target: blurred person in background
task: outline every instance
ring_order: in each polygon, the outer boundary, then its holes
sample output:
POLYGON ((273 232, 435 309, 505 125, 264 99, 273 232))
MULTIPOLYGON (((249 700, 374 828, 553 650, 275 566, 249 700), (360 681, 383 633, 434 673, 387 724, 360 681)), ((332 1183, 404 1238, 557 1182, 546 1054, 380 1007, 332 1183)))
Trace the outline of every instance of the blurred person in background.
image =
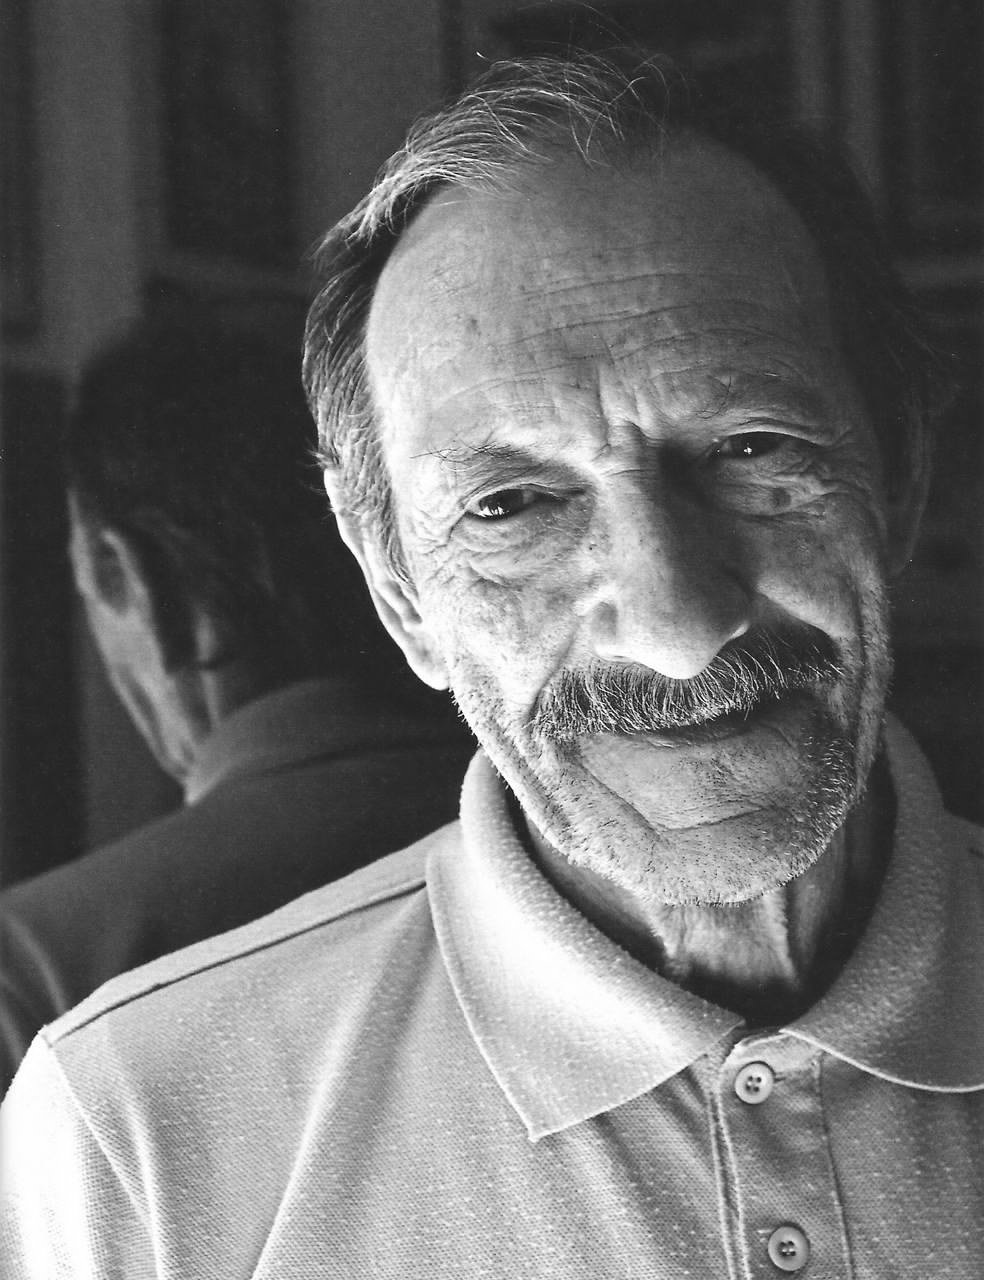
POLYGON ((0 1086, 5 1087, 35 1032, 116 974, 190 943, 244 923, 423 834, 456 814, 458 784, 471 751, 448 700, 423 693, 375 617, 364 583, 326 511, 313 454, 314 431, 302 394, 293 352, 209 321, 145 324, 95 359, 84 375, 65 445, 73 572, 109 680, 162 768, 183 787, 185 807, 97 851, 0 893, 0 1086))

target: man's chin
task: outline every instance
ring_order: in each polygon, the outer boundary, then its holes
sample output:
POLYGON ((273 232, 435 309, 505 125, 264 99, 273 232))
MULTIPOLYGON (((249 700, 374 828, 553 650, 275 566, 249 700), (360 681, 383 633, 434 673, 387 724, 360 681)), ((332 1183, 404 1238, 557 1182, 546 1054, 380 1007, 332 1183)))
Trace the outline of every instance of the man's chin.
POLYGON ((846 804, 820 812, 815 808, 805 821, 802 815, 780 809, 739 815, 710 826, 634 834, 627 823, 617 847, 600 847, 595 841, 569 845, 569 860, 608 879, 637 899, 670 906, 690 904, 734 905, 755 900, 781 887, 805 872, 821 858, 844 821, 850 806, 846 804))
POLYGON ((752 719, 647 734, 599 735, 580 741, 558 761, 558 787, 542 830, 571 863, 608 879, 640 897, 670 905, 689 903, 739 903, 756 899, 797 877, 817 861, 848 815, 858 793, 853 751, 822 708, 806 695, 793 695, 752 719))
MULTIPOLYGON (((730 829, 713 831, 709 845, 701 833, 685 833, 677 842, 671 859, 651 859, 643 875, 635 879, 635 892, 639 899, 670 906, 695 905, 736 906, 756 900, 785 886, 810 869, 823 857, 846 818, 849 807, 814 815, 805 823, 795 814, 774 812, 767 815, 747 815, 723 825, 730 829)), ((627 867, 613 870, 628 888, 625 878, 627 867)))

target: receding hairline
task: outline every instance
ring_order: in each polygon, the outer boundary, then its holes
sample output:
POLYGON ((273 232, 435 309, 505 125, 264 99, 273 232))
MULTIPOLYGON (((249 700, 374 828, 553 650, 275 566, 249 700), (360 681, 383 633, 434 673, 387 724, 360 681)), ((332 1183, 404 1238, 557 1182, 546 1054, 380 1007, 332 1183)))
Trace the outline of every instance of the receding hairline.
MULTIPOLYGON (((744 191, 756 191, 767 199, 771 197, 812 245, 817 245, 816 236, 810 231, 799 212, 767 171, 729 142, 690 125, 662 134, 657 147, 651 148, 633 139, 609 139, 602 155, 595 152, 586 157, 571 139, 560 136, 541 152, 531 152, 486 177, 437 184, 421 199, 399 230, 377 275, 374 290, 390 265, 414 247, 416 225, 436 206, 528 196, 536 200, 546 188, 543 178, 566 169, 581 170, 587 177, 604 168, 615 175, 660 181, 662 166, 696 155, 706 156, 713 164, 716 159, 730 165, 737 179, 749 178, 744 191)), ((709 179, 716 186, 723 176, 720 171, 709 179)))
MULTIPOLYGON (((611 154, 604 166, 612 176, 611 195, 594 181, 600 170, 573 147, 554 147, 549 155, 527 158, 501 182, 439 187, 427 195, 392 248, 373 285, 364 338, 368 390, 379 425, 380 413, 371 354, 377 324, 385 328, 392 307, 400 307, 403 298, 416 299, 415 273, 423 291, 441 275, 445 255, 450 273, 463 266, 462 285, 473 285, 480 274, 495 276, 500 247, 485 236, 501 234, 503 226, 494 227, 495 209, 512 205, 518 214, 516 230, 520 231, 524 201, 558 203, 552 180, 580 171, 611 210, 618 210, 631 181, 637 181, 642 201, 653 200, 653 246, 658 250, 662 239, 672 244, 688 221, 685 202, 660 206, 660 189, 686 189, 684 200, 696 203, 720 212, 718 234, 705 242, 729 247, 734 243, 737 221, 765 225, 759 250, 775 245, 781 259, 789 249, 789 273, 809 293, 811 306, 821 301, 827 322, 834 327, 830 306, 830 280, 817 240, 783 192, 753 161, 724 142, 693 130, 684 130, 668 139, 655 156, 630 147, 611 154), (418 265, 413 259, 422 251, 431 255, 418 265), (733 200, 718 199, 731 193, 733 200)), ((577 228, 577 215, 554 223, 561 233, 564 226, 577 228)), ((627 252, 646 251, 642 239, 625 245, 627 252)), ((700 242, 690 244, 680 240, 682 253, 693 252, 700 242)), ((567 193, 559 190, 560 203, 566 203, 567 193)), ((413 326, 404 326, 405 333, 415 333, 413 326)))

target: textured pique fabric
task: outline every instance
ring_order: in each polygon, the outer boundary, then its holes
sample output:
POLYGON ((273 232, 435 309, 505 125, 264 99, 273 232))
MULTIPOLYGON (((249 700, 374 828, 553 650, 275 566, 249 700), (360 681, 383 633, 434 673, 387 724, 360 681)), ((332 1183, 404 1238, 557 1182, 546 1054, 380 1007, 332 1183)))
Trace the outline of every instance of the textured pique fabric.
POLYGON ((260 917, 300 895, 415 840, 457 815, 461 779, 474 747, 451 718, 414 716, 395 708, 349 678, 297 683, 254 701, 227 717, 201 746, 185 791, 190 802, 182 809, 80 859, 0 893, 0 1092, 6 1087, 35 1032, 116 975, 179 948, 260 917))
POLYGON ((432 1280, 441 1277, 770 1279, 797 1269, 810 1280, 984 1276, 984 901, 980 831, 945 814, 925 763, 902 729, 890 725, 886 744, 899 806, 893 854, 873 919, 839 980, 810 1012, 787 1026, 750 1032, 734 1014, 691 997, 637 963, 551 890, 521 849, 501 783, 480 753, 467 774, 459 822, 266 918, 116 980, 38 1036, 2 1108, 4 1278, 70 1277, 432 1280))

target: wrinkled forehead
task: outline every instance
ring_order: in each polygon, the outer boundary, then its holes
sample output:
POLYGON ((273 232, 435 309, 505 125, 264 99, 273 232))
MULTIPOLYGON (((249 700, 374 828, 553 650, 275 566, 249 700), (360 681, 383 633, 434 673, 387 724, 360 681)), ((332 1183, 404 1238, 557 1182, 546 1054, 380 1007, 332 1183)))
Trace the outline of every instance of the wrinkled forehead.
POLYGON ((518 172, 507 188, 495 191, 442 190, 435 195, 403 235, 381 275, 368 319, 367 352, 371 389, 383 422, 411 406, 416 413, 429 398, 439 403, 445 389, 499 377, 536 375, 553 362, 620 360, 647 345, 651 363, 701 362, 709 350, 720 351, 722 332, 752 344, 761 333, 781 360, 783 342, 808 351, 832 346, 826 284, 819 254, 796 214, 769 181, 744 159, 708 139, 688 139, 621 163, 587 164, 578 157, 557 157, 518 172), (671 336, 664 354, 658 349, 662 333, 671 336))

